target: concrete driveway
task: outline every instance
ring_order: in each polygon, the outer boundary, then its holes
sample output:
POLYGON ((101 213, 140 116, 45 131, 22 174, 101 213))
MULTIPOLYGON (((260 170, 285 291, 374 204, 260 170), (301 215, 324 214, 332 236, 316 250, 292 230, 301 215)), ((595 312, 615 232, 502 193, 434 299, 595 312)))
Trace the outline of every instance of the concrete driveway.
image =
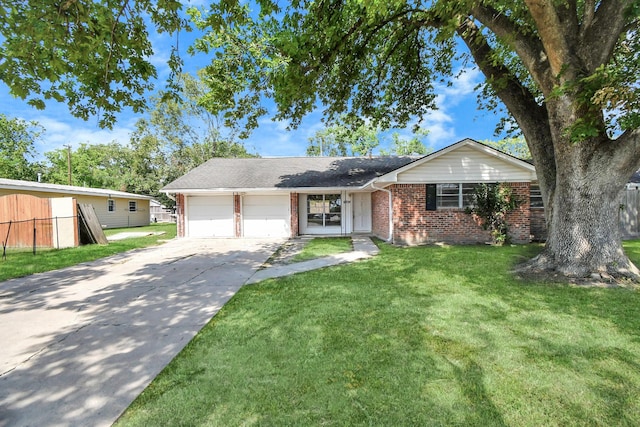
POLYGON ((110 425, 163 368, 239 289, 280 245, 281 240, 222 239, 172 240, 164 245, 30 277, 0 282, 0 426, 28 425, 85 426, 110 425))

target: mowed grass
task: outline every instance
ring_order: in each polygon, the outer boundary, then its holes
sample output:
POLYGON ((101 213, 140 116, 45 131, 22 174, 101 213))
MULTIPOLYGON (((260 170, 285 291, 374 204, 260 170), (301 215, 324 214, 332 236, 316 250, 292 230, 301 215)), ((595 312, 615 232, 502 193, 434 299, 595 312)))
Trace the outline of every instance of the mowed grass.
POLYGON ((347 252, 352 250, 351 237, 319 237, 311 240, 306 244, 301 252, 296 255, 293 259, 294 262, 298 262, 337 254, 347 252))
POLYGON ((23 250, 7 249, 6 259, 0 259, 0 281, 46 271, 54 270, 101 258, 134 249, 157 245, 160 241, 174 238, 176 234, 176 224, 154 224, 149 226, 121 229, 109 229, 104 231, 107 236, 126 231, 139 232, 165 232, 160 235, 132 238, 111 242, 107 245, 85 245, 75 248, 57 249, 38 249, 35 256, 31 250, 23 250))
MULTIPOLYGON (((134 402, 117 424, 121 426, 176 425, 236 426, 240 425, 419 426, 629 426, 640 425, 640 294, 628 289, 582 288, 546 283, 524 283, 516 280, 507 272, 516 263, 535 254, 540 246, 496 247, 482 246, 395 248, 382 243, 380 256, 363 262, 306 273, 244 287, 134 402)), ((627 250, 637 264, 640 260, 640 242, 627 243, 627 250)))

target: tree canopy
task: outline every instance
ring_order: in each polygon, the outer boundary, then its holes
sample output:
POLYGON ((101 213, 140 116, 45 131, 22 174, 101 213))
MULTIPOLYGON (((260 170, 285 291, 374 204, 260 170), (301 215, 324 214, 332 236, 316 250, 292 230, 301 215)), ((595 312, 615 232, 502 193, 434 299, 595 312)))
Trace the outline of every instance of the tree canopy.
POLYGON ((17 119, 10 119, 0 114, 0 177, 30 180, 35 180, 38 172, 42 174, 43 183, 69 184, 68 163, 70 154, 72 185, 110 189, 148 195, 161 199, 165 205, 172 206, 174 202, 159 191, 163 186, 213 157, 253 157, 237 139, 234 129, 222 130, 219 119, 198 105, 198 99, 202 96, 200 80, 185 73, 177 80, 182 94, 180 100, 163 98, 161 94, 150 103, 153 107, 148 116, 138 120, 128 142, 122 143, 115 141, 105 144, 80 143, 75 149, 61 148, 44 153, 45 161, 37 162, 32 155, 34 150, 33 143, 45 130, 36 123, 30 123, 17 119))
POLYGON ((381 150, 381 155, 426 155, 433 151, 430 147, 425 146, 422 139, 428 135, 428 130, 421 129, 409 138, 403 137, 397 132, 392 133, 391 138, 391 145, 389 150, 381 150))
POLYGON ((10 118, 0 113, 0 177, 12 179, 25 180, 35 180, 41 166, 34 160, 35 143, 41 134, 43 129, 36 123, 29 122, 16 118, 10 118))
POLYGON ((379 130, 371 125, 363 124, 353 129, 340 124, 335 124, 326 128, 318 130, 309 140, 306 152, 307 156, 364 156, 371 155, 373 150, 380 144, 378 134, 379 130))
MULTIPOLYGON (((45 2, 33 0, 25 1, 0 0, 0 78, 10 89, 11 94, 26 100, 32 106, 42 109, 48 99, 66 102, 73 116, 85 119, 99 114, 101 126, 112 126, 116 113, 127 107, 139 113, 146 105, 146 97, 153 86, 150 80, 158 75, 151 59, 154 53, 150 34, 166 32, 171 33, 189 29, 188 23, 181 15, 182 3, 174 0, 150 0, 123 1, 118 0, 45 2)), ((174 75, 181 70, 181 61, 175 49, 168 60, 174 75)))

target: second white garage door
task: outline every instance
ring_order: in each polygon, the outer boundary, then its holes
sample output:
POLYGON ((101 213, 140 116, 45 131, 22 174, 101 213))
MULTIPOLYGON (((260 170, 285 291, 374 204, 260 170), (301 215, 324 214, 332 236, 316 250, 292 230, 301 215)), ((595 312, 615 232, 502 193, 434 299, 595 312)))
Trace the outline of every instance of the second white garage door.
POLYGON ((188 197, 188 235, 191 237, 234 237, 233 218, 233 195, 228 196, 206 196, 188 197))
POLYGON ((243 197, 243 233, 245 237, 289 237, 291 232, 290 229, 290 202, 289 195, 248 195, 243 197))

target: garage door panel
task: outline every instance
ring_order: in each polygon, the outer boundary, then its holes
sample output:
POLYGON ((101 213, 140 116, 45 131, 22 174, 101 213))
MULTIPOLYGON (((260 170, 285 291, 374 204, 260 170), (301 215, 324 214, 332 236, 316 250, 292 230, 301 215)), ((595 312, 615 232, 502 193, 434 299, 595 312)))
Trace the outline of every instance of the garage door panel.
POLYGON ((189 237, 233 237, 234 233, 233 222, 233 196, 198 196, 198 197, 188 197, 189 233, 189 237))
POLYGON ((289 209, 290 200, 288 195, 280 195, 278 196, 245 196, 243 199, 243 231, 245 237, 286 237, 290 236, 290 207, 289 209))
POLYGON ((273 218, 282 218, 288 216, 288 206, 283 208, 279 206, 245 206, 245 214, 252 218, 256 217, 273 218))

